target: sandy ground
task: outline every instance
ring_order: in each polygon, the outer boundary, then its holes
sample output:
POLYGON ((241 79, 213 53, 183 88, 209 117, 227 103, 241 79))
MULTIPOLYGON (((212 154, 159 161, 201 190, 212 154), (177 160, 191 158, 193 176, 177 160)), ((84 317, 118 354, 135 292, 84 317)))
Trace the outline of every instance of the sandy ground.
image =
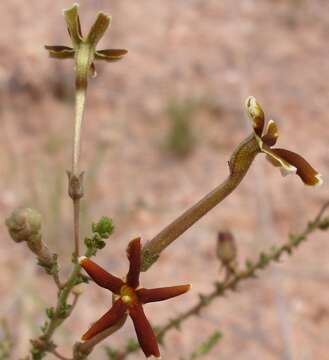
MULTIPOLYGON (((98 78, 90 82, 86 116, 83 131, 83 167, 86 171, 86 195, 84 199, 83 232, 88 235, 90 222, 106 214, 114 219, 116 230, 109 245, 97 257, 98 262, 116 274, 125 274, 127 263, 123 255, 128 240, 139 235, 145 240, 153 236, 180 213, 223 180, 228 172, 226 163, 233 149, 250 131, 242 106, 245 97, 252 94, 258 98, 268 115, 277 120, 280 127, 279 146, 301 152, 323 175, 325 182, 322 188, 305 188, 297 177, 284 178, 259 155, 239 188, 225 201, 191 229, 166 251, 154 268, 143 275, 143 284, 150 287, 192 282, 194 291, 169 303, 150 304, 146 310, 153 324, 161 324, 198 300, 198 293, 210 291, 218 273, 218 262, 215 256, 215 240, 218 229, 229 228, 235 233, 239 247, 239 264, 247 258, 255 258, 258 252, 286 240, 289 233, 300 231, 328 198, 329 158, 328 146, 329 70, 329 3, 325 0, 244 0, 238 1, 194 0, 84 1, 80 2, 83 29, 87 29, 99 8, 113 15, 112 28, 101 45, 105 47, 124 47, 130 51, 125 61, 111 65, 97 63, 98 78), (169 125, 166 109, 173 98, 179 101, 192 100, 197 104, 191 124, 196 139, 193 152, 183 160, 172 155, 165 146, 169 125)), ((67 273, 72 243, 71 204, 66 195, 66 169, 70 167, 73 105, 72 101, 73 87, 72 63, 50 60, 43 48, 44 44, 69 44, 61 11, 72 3, 68 1, 4 0, 0 2, 0 213, 3 220, 13 208, 23 205, 35 206, 43 213, 45 238, 52 249, 60 254, 63 275, 67 273)), ((327 233, 316 233, 290 258, 263 272, 258 279, 245 282, 237 292, 218 300, 199 316, 186 322, 181 332, 173 331, 168 335, 166 348, 162 351, 164 359, 179 359, 189 353, 212 332, 219 330, 224 333, 223 340, 203 359, 324 360, 328 357, 329 297, 329 250, 327 233)), ((23 247, 11 242, 2 221, 0 229, 2 235, 0 259, 0 299, 1 317, 7 319, 15 340, 14 360, 26 354, 30 338, 39 334, 38 328, 44 320, 44 307, 54 304, 55 288, 36 266, 32 255, 23 247)), ((92 322, 106 310, 110 302, 109 294, 94 285, 88 285, 73 315, 55 337, 63 353, 69 354, 70 346, 92 322)), ((129 323, 106 344, 119 345, 135 335, 129 323)), ((90 359, 106 359, 101 345, 90 359)), ((130 358, 142 359, 140 354, 130 358)))

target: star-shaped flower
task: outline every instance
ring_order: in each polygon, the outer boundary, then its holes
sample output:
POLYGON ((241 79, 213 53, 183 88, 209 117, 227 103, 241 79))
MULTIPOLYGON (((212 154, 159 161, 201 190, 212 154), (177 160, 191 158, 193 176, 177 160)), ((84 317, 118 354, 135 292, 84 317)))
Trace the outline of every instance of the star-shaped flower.
POLYGON ((303 157, 298 154, 288 150, 280 148, 271 148, 276 144, 278 137, 278 127, 274 120, 269 120, 265 127, 265 116, 261 107, 254 97, 251 96, 246 99, 245 105, 248 115, 252 122, 254 133, 260 148, 261 152, 265 153, 267 159, 273 165, 280 168, 282 175, 297 174, 301 179, 305 185, 314 186, 321 185, 323 181, 320 173, 317 172, 303 157))
POLYGON ((132 319, 137 335, 139 343, 146 357, 152 356, 160 357, 160 354, 155 334, 143 311, 143 304, 159 301, 166 300, 184 293, 190 289, 192 285, 184 285, 151 289, 139 288, 139 281, 141 262, 141 246, 140 237, 130 242, 127 249, 127 254, 130 265, 125 281, 109 273, 88 258, 84 257, 79 258, 79 263, 96 283, 100 286, 114 292, 116 300, 109 311, 93 324, 87 332, 82 336, 82 340, 88 340, 94 337, 94 336, 116 324, 128 313, 132 319))
POLYGON ((82 34, 78 11, 78 4, 74 4, 72 7, 64 11, 64 14, 68 30, 72 43, 72 47, 64 46, 45 46, 49 53, 50 57, 58 59, 75 59, 78 74, 81 68, 81 73, 86 73, 89 69, 95 77, 96 74, 94 60, 102 60, 110 62, 116 61, 121 59, 127 54, 127 50, 121 49, 116 49, 96 50, 96 46, 103 36, 111 22, 111 17, 101 12, 98 15, 87 36, 84 37, 82 34))

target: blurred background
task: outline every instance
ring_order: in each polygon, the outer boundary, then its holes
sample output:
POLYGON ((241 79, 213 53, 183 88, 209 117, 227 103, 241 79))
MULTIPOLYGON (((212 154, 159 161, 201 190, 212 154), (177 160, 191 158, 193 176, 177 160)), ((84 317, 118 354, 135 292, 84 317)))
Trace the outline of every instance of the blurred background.
MULTIPOLYGON (((227 162, 234 147, 252 131, 242 110, 245 96, 253 95, 259 100, 268 116, 276 120, 280 128, 279 146, 301 153, 323 175, 325 183, 321 188, 306 188, 298 177, 282 178, 279 171, 258 156, 239 188, 226 200, 186 233, 166 251, 154 267, 141 278, 145 288, 193 282, 193 292, 171 301, 147 306, 146 311, 153 325, 160 325, 197 301, 198 293, 211 291, 213 282, 219 277, 219 264, 215 255, 216 237, 218 230, 230 228, 237 240, 241 267, 246 258, 255 259, 259 252, 286 241, 289 233, 300 232, 328 198, 329 158, 328 146, 329 72, 329 3, 325 0, 222 0, 138 0, 80 0, 80 13, 83 30, 87 31, 99 9, 113 15, 112 25, 100 47, 127 48, 129 53, 125 60, 113 64, 97 63, 98 77, 90 81, 86 115, 83 127, 82 168, 86 170, 85 196, 83 200, 82 234, 90 235, 90 224, 104 215, 112 217, 117 228, 107 247, 97 255, 96 261, 115 274, 123 275, 126 270, 125 248, 129 240, 137 236, 149 239, 194 202, 221 182, 228 174, 227 162)), ((69 271, 72 246, 72 215, 71 202, 66 194, 67 182, 65 171, 70 168, 74 93, 73 65, 71 61, 58 61, 48 58, 44 45, 70 45, 62 13, 73 2, 64 0, 3 0, 0 4, 0 213, 3 220, 17 206, 32 206, 42 212, 44 238, 52 251, 59 253, 63 277, 69 271)), ((181 331, 173 330, 167 336, 167 346, 162 351, 163 359, 180 359, 217 329, 225 336, 205 359, 323 360, 327 358, 329 317, 329 257, 328 234, 317 232, 291 257, 261 273, 258 279, 244 282, 238 291, 216 301, 198 317, 187 321, 181 331)), ((0 318, 5 319, 15 341, 13 360, 27 355, 30 338, 38 335, 45 318, 44 308, 54 304, 56 290, 50 279, 36 264, 33 256, 24 245, 11 242, 2 220, 0 226, 1 238, 0 267, 0 318)), ((109 306, 111 299, 106 291, 92 284, 83 288, 84 293, 73 315, 55 336, 61 352, 69 354, 70 346, 109 306)), ((103 343, 118 346, 134 335, 132 324, 128 321, 122 330, 103 343)), ((91 358, 106 359, 102 344, 91 358)), ((130 357, 142 360, 141 353, 130 357)))

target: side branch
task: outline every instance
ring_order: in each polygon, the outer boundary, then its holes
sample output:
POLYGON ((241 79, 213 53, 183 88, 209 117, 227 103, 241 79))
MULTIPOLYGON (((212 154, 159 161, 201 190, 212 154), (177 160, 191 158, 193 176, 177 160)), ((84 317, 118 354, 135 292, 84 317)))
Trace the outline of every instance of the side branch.
POLYGON ((251 135, 240 143, 233 153, 229 162, 230 174, 226 180, 194 205, 187 210, 180 216, 165 228, 151 240, 144 245, 142 255, 142 271, 146 271, 157 259, 162 251, 209 211, 217 205, 231 193, 240 183, 247 172, 252 162, 257 154, 260 150, 254 135, 251 135))

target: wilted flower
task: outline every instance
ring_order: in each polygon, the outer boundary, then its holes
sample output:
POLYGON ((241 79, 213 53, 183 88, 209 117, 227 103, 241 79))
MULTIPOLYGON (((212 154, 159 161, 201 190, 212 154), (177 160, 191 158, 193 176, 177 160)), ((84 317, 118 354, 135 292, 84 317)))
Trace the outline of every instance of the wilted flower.
POLYGON ((37 210, 30 208, 19 208, 14 210, 11 214, 6 220, 6 224, 9 232, 12 238, 16 242, 20 242, 25 241, 29 244, 36 248, 40 248, 41 244, 41 231, 42 219, 41 215, 37 210))
POLYGON ((266 154, 266 158, 275 166, 280 168, 281 172, 284 176, 292 173, 296 173, 300 177, 304 184, 310 186, 321 185, 323 181, 320 174, 300 155, 288 150, 280 148, 271 148, 276 144, 278 137, 278 127, 274 120, 269 120, 265 128, 265 115, 260 105, 253 96, 251 96, 246 99, 245 104, 248 116, 251 119, 255 135, 261 151, 266 154))
POLYGON ((82 336, 82 340, 88 340, 103 331, 115 325, 128 313, 132 319, 140 345, 146 357, 152 356, 160 357, 160 354, 156 338, 151 326, 144 313, 142 305, 151 302, 166 300, 184 293, 190 289, 192 285, 184 285, 169 287, 149 289, 143 288, 139 288, 139 279, 141 263, 141 248, 140 237, 130 242, 127 249, 127 254, 130 265, 125 281, 109 273, 85 256, 79 259, 80 264, 98 285, 111 291, 115 294, 116 299, 110 310, 91 326, 91 328, 82 336))
POLYGON ((94 60, 102 60, 110 62, 120 60, 123 56, 127 54, 127 50, 123 49, 114 49, 96 50, 96 46, 101 39, 110 24, 111 18, 107 15, 101 12, 98 15, 87 36, 83 37, 82 33, 78 11, 78 4, 74 4, 72 7, 64 11, 64 14, 68 30, 72 43, 72 47, 64 46, 45 46, 49 53, 50 57, 58 59, 74 59, 75 57, 77 70, 79 73, 79 68, 86 68, 91 70, 93 76, 96 75, 94 60))

